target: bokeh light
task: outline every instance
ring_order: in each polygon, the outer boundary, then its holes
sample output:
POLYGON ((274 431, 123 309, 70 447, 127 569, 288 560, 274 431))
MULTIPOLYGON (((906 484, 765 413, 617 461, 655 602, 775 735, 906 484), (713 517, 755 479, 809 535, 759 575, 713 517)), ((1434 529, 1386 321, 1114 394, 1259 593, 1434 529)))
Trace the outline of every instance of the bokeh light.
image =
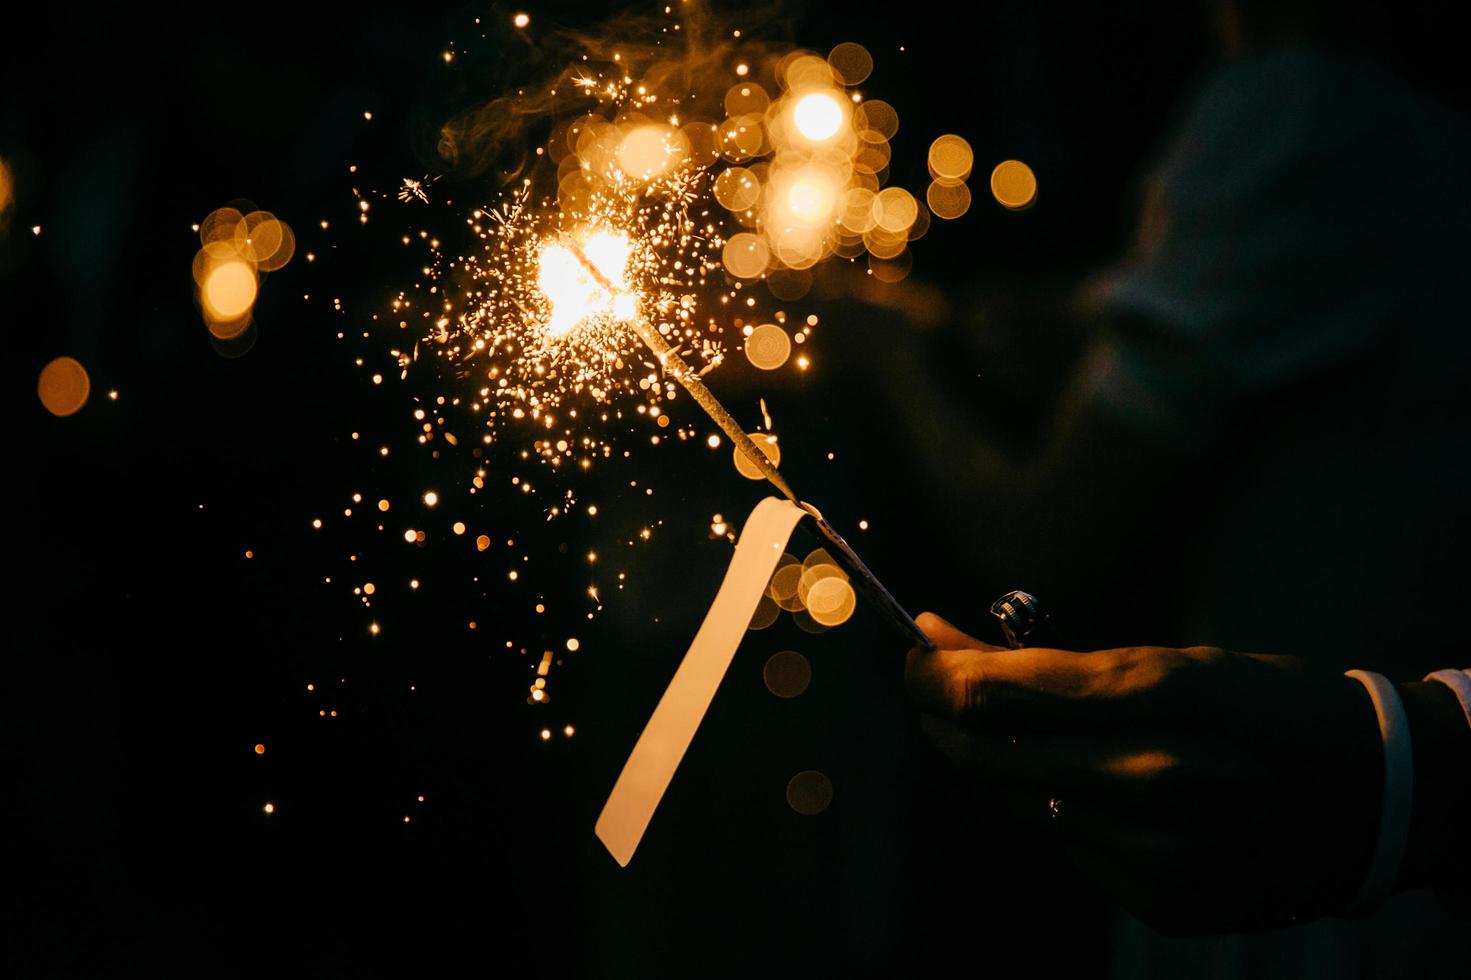
POLYGON ((743 232, 732 236, 726 243, 722 253, 722 261, 727 271, 738 278, 751 279, 758 277, 765 271, 770 258, 770 250, 765 241, 758 235, 743 232))
POLYGON ((852 42, 843 42, 834 47, 828 56, 827 60, 834 74, 843 85, 855 86, 866 80, 872 72, 873 66, 872 55, 862 45, 852 42))
POLYGON ((936 139, 931 145, 928 155, 928 166, 932 179, 942 184, 955 184, 964 182, 971 173, 974 157, 973 152, 968 142, 958 135, 948 134, 936 139))
POLYGON ((215 265, 206 276, 202 289, 201 297, 210 316, 218 320, 232 321, 239 318, 252 307, 257 295, 258 285, 254 270, 243 260, 232 260, 215 265))
POLYGON ((806 770, 797 773, 790 780, 786 789, 786 796, 789 806, 798 813, 807 816, 819 814, 830 806, 834 795, 833 785, 825 774, 814 770, 806 770))
POLYGON ((991 191, 998 203, 1011 210, 1022 210, 1030 206, 1036 199, 1038 188, 1037 180, 1031 168, 1020 160, 1008 160, 997 164, 991 175, 990 182, 991 191))
POLYGON ((763 370, 775 370, 785 364, 790 355, 792 347, 790 338, 783 328, 775 324, 768 324, 757 326, 746 339, 744 349, 748 360, 756 367, 763 370))
POLYGON ((930 184, 926 193, 926 203, 935 217, 947 220, 953 220, 962 216, 968 211, 971 205, 971 194, 966 184, 944 184, 936 180, 930 184))
POLYGON ((37 389, 40 400, 48 412, 59 417, 66 417, 74 414, 84 407, 90 395, 91 385, 88 373, 83 365, 76 359, 68 356, 62 356, 54 359, 44 366, 39 376, 37 389))
MULTIPOLYGON (((756 447, 775 465, 779 465, 781 457, 776 435, 765 433, 752 433, 751 438, 756 447)), ((734 463, 737 470, 748 479, 759 481, 766 479, 755 463, 750 460, 742 448, 738 445, 733 450, 734 463)))
POLYGON ((856 609, 856 595, 852 586, 842 575, 831 575, 820 578, 809 588, 806 598, 806 609, 815 621, 827 627, 837 626, 847 621, 856 609))
POLYGON ((714 181, 714 193, 717 201, 728 210, 734 212, 744 211, 756 205, 761 193, 761 181, 750 169, 736 166, 723 170, 714 181))
POLYGON ((664 124, 649 124, 634 127, 624 136, 618 146, 616 157, 619 168, 634 180, 646 182, 662 176, 685 161, 689 151, 688 141, 680 130, 664 124))
POLYGON ((798 131, 807 139, 816 142, 826 141, 835 136, 844 122, 845 111, 842 103, 836 95, 826 90, 802 96, 795 104, 793 110, 794 123, 798 131))
POLYGON ((812 678, 811 665, 806 657, 796 651, 780 651, 769 658, 763 668, 763 681, 770 692, 776 696, 785 699, 795 698, 805 692, 809 686, 812 678))
POLYGON ((790 612, 796 612, 802 608, 802 602, 798 595, 800 579, 803 573, 801 565, 789 556, 784 555, 782 563, 774 573, 767 587, 767 594, 780 608, 790 612))
POLYGON ((14 183, 12 174, 10 169, 4 160, 0 158, 0 229, 3 229, 8 218, 9 211, 14 201, 14 183))
POLYGON ((216 351, 226 358, 241 357, 252 348, 258 336, 253 315, 263 273, 283 268, 295 255, 296 239, 288 224, 269 212, 254 209, 244 212, 232 205, 212 211, 198 226, 201 246, 191 265, 202 315, 216 351))

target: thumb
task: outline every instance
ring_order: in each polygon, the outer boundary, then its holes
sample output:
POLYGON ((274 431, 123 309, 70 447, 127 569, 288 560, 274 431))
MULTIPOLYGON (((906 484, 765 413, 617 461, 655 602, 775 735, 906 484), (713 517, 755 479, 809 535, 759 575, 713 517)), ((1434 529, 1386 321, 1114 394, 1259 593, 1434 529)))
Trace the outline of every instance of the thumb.
POLYGON ((971 649, 989 651, 1004 649, 987 643, 965 633, 941 617, 931 612, 923 612, 916 619, 916 623, 939 649, 971 649))

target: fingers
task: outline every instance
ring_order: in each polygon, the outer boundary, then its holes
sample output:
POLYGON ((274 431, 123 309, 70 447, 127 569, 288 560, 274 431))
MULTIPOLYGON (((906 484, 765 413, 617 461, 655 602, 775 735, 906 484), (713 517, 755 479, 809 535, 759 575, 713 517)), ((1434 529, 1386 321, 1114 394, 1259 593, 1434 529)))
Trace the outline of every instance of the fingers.
MULTIPOLYGON (((988 732, 1086 731, 1101 726, 1114 727, 1119 718, 1108 718, 1106 710, 1138 684, 1138 675, 1127 683, 1112 651, 1090 655, 1040 648, 1006 650, 986 645, 955 648, 943 644, 936 650, 911 650, 906 662, 906 685, 918 708, 988 732)), ((936 630, 949 640, 949 632, 936 630)))

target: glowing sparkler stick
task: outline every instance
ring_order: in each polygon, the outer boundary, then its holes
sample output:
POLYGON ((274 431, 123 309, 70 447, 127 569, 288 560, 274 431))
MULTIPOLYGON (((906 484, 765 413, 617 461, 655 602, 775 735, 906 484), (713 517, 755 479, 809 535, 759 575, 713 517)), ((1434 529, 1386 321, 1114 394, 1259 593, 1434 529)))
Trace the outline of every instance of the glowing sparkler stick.
MULTIPOLYGON (((855 577, 858 584, 891 622, 919 645, 929 649, 933 643, 882 583, 868 568, 843 538, 812 505, 801 501, 773 464, 679 354, 647 319, 634 314, 624 319, 661 363, 748 458, 761 474, 789 500, 812 517, 822 535, 838 550, 840 558, 855 577)), ((572 235, 562 231, 559 239, 560 245, 581 264, 585 272, 612 298, 625 293, 590 258, 572 235)))

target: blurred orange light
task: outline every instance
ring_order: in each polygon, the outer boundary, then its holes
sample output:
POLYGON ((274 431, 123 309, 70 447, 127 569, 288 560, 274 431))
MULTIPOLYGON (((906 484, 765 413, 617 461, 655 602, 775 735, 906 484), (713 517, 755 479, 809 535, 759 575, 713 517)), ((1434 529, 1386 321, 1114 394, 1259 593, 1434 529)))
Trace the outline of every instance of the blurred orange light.
POLYGON ((202 291, 202 299, 211 318, 225 321, 238 319, 250 310, 257 296, 258 286, 255 270, 243 260, 233 260, 221 263, 210 270, 206 277, 202 291))
POLYGON ((1038 188, 1036 176, 1028 165, 1018 160, 1007 160, 997 165, 991 174, 990 184, 993 195, 999 204, 1011 210, 1022 210, 1034 203, 1038 188))
POLYGON ((43 368, 39 377, 37 390, 39 398, 46 409, 54 415, 62 417, 73 415, 85 405, 90 395, 90 379, 84 366, 74 358, 63 356, 54 359, 43 368))
POLYGON ((793 120, 799 132, 806 138, 815 142, 823 142, 836 135, 844 121, 844 110, 842 104, 835 95, 825 91, 809 93, 799 99, 793 109, 793 120))

